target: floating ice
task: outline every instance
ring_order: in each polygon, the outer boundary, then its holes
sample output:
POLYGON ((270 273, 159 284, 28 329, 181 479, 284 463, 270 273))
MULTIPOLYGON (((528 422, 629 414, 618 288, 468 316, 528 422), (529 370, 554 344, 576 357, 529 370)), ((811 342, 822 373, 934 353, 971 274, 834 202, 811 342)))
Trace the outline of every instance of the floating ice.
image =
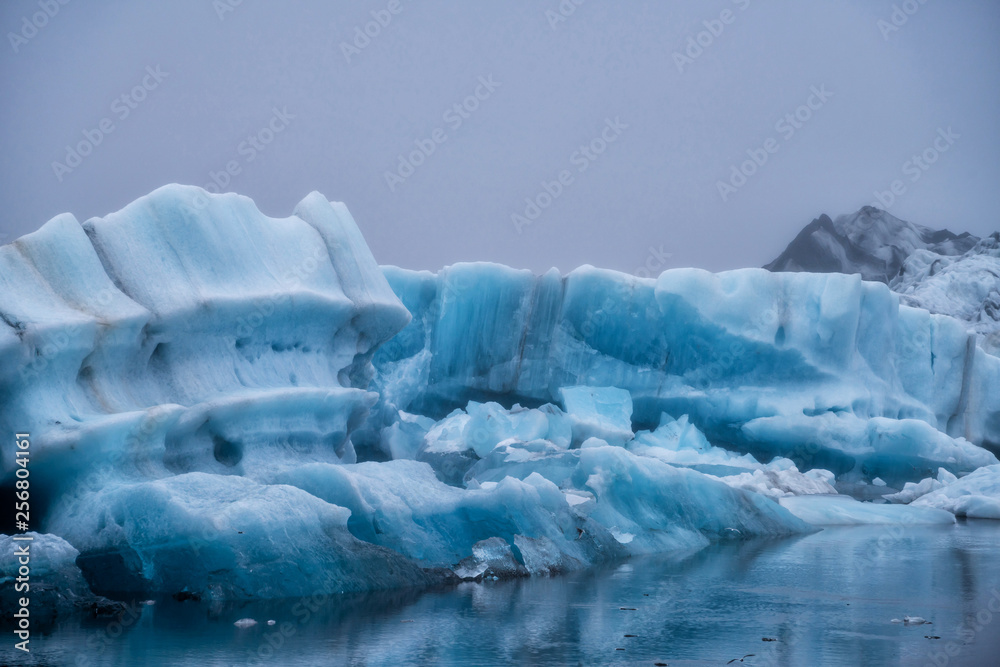
POLYGON ((457 264, 434 274, 387 267, 384 275, 414 318, 398 337, 375 353, 376 385, 388 386, 404 377, 415 384, 391 389, 395 407, 407 411, 442 415, 484 395, 507 395, 520 401, 559 402, 561 389, 574 386, 615 387, 628 391, 634 404, 631 422, 641 428, 656 428, 661 413, 688 415, 710 440, 728 443, 730 449, 766 460, 778 455, 791 459, 802 470, 820 468, 900 486, 944 467, 958 474, 992 463, 995 457, 978 446, 1000 447, 1000 360, 977 348, 960 321, 902 306, 886 286, 839 274, 776 274, 754 268, 714 274, 694 269, 673 269, 653 281, 584 266, 563 277, 554 271, 538 276, 491 264, 457 264))
MULTIPOLYGON (((298 487, 321 499, 351 511, 346 524, 354 536, 405 555, 428 566, 450 567, 459 564, 460 576, 476 578, 486 570, 480 566, 511 550, 513 557, 530 572, 564 570, 618 556, 703 545, 707 536, 721 536, 726 528, 736 527, 747 536, 785 534, 807 530, 804 524, 761 496, 731 489, 714 478, 632 455, 620 447, 568 450, 554 445, 531 453, 532 443, 511 443, 499 446, 473 469, 467 489, 443 483, 426 462, 404 461, 350 465, 310 464, 281 474, 276 481, 298 487), (507 462, 512 453, 526 450, 531 455, 507 462), (636 495, 644 499, 640 506, 630 505, 636 495), (483 554, 469 561, 479 547, 483 554)), ((512 573, 497 563, 498 572, 512 573)))
POLYGON ((941 488, 946 485, 957 481, 957 477, 943 468, 939 468, 937 478, 926 478, 917 483, 911 482, 907 482, 902 490, 896 493, 883 495, 884 498, 892 502, 897 503, 907 504, 928 493, 941 488))
POLYGON ((906 615, 901 619, 895 618, 891 619, 891 623, 901 623, 905 625, 915 625, 930 624, 931 622, 924 619, 923 617, 906 615))
POLYGON ((92 593, 75 561, 80 552, 58 535, 27 532, 16 536, 0 535, 0 607, 8 621, 21 606, 19 598, 30 598, 30 618, 37 628, 47 627, 61 614, 84 611, 92 615, 109 616, 121 613, 123 606, 92 593), (19 568, 25 565, 19 552, 26 552, 30 571, 26 582, 19 568), (24 587, 14 586, 19 576, 24 587))
MULTIPOLYGON (((0 250, 0 431, 31 434, 32 515, 46 531, 72 591, 82 578, 98 594, 183 594, 216 600, 302 596, 317 590, 357 591, 450 581, 550 574, 626 556, 703 546, 714 540, 795 534, 833 523, 948 522, 957 513, 989 516, 995 476, 990 467, 955 482, 944 477, 998 464, 983 446, 1000 447, 1000 360, 976 348, 960 323, 899 305, 888 289, 847 276, 673 270, 652 281, 585 266, 563 277, 553 270, 541 276, 491 264, 460 264, 436 274, 378 267, 346 208, 313 192, 285 219, 268 218, 244 198, 169 185, 110 215, 82 224, 66 214, 0 250), (909 506, 863 503, 832 495, 835 489, 879 479, 898 489, 940 470, 938 484, 909 506)), ((15 454, 2 440, 3 487, 13 486, 15 454)))
POLYGON ((782 506, 801 519, 815 526, 879 524, 950 524, 955 522, 954 515, 939 509, 904 505, 878 504, 858 501, 844 495, 799 495, 782 497, 779 502, 782 506))
POLYGON ((235 599, 289 597, 313 594, 318 581, 336 580, 339 590, 359 591, 441 581, 440 575, 423 569, 401 554, 355 538, 347 528, 350 512, 291 486, 260 484, 242 476, 187 473, 149 482, 112 484, 65 501, 50 520, 52 530, 80 548, 81 556, 76 560, 96 593, 135 592, 175 593, 186 590, 206 599, 235 599))
POLYGON ((818 472, 827 472, 814 470, 804 474, 792 466, 786 469, 764 468, 755 470, 751 473, 744 472, 737 475, 725 476, 720 480, 735 488, 741 488, 759 493, 775 499, 791 495, 834 494, 836 490, 826 479, 816 474, 818 472))
POLYGON ((960 479, 941 480, 942 486, 919 497, 911 503, 910 507, 931 507, 943 509, 961 517, 992 519, 1000 519, 1000 464, 981 468, 960 479))

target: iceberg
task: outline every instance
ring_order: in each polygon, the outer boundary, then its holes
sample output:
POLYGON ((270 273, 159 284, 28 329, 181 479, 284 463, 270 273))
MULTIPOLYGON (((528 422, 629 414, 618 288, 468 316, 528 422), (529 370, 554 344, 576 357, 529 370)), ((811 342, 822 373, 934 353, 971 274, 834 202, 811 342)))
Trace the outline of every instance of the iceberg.
POLYGON ((884 496, 893 502, 908 503, 912 507, 925 507, 942 509, 960 517, 991 519, 1000 519, 1000 464, 983 467, 959 479, 942 469, 937 478, 927 478, 916 484, 910 483, 899 493, 884 496))
MULTIPOLYGON (((48 482, 39 482, 39 495, 107 464, 141 478, 196 470, 240 472, 305 453, 321 460, 352 459, 351 432, 365 417, 377 396, 368 392, 373 351, 408 322, 409 314, 388 287, 347 209, 314 193, 301 202, 292 218, 272 219, 262 215, 248 198, 232 195, 210 196, 196 188, 168 185, 110 215, 80 224, 68 213, 54 219, 38 230, 0 249, 0 427, 7 432, 29 432, 33 435, 32 462, 48 482)), ((12 470, 13 450, 3 449, 4 470, 12 470)))
POLYGON ((911 482, 906 482, 902 490, 891 494, 883 494, 883 498, 894 503, 898 503, 907 504, 920 497, 956 481, 957 477, 943 468, 939 468, 937 478, 928 477, 917 483, 911 482))
POLYGON ((107 483, 99 490, 82 494, 59 507, 50 523, 52 530, 80 548, 76 561, 94 592, 111 596, 123 594, 176 594, 183 591, 198 598, 216 600, 280 598, 312 595, 319 581, 335 582, 336 591, 350 592, 436 583, 447 579, 443 573, 426 570, 397 552, 355 538, 348 529, 349 510, 283 484, 261 484, 242 476, 192 472, 140 483, 107 483))
MULTIPOLYGON (((833 523, 948 522, 957 514, 988 516, 1000 431, 1000 359, 981 350, 957 320, 900 305, 888 288, 852 276, 682 269, 647 280, 589 267, 540 275, 492 264, 459 264, 435 273, 378 266, 346 206, 312 192, 285 218, 266 217, 245 197, 170 184, 103 218, 79 222, 67 213, 0 250, 0 430, 30 434, 32 517, 68 590, 77 596, 180 595, 217 601, 305 596, 316 589, 347 592, 556 573, 635 555, 703 547, 713 541, 799 534, 833 523), (944 487, 921 489, 910 505, 862 503, 836 491, 857 488, 904 491, 937 471, 944 487)), ((5 492, 15 486, 15 452, 6 440, 0 447, 5 492)))
POLYGON ((754 268, 714 274, 695 269, 671 269, 654 281, 583 266, 563 277, 553 270, 539 277, 493 264, 456 264, 436 274, 385 267, 385 277, 414 318, 399 335, 375 354, 376 387, 392 385, 393 408, 440 418, 470 401, 498 395, 525 405, 560 402, 563 387, 611 386, 628 391, 633 402, 632 426, 655 429, 661 413, 687 415, 712 440, 764 459, 778 454, 794 461, 800 469, 820 468, 870 479, 906 475, 915 481, 943 466, 958 474, 990 463, 1000 444, 1000 359, 979 348, 958 320, 901 305, 885 285, 838 274, 772 273, 754 268), (914 447, 907 466, 895 468, 883 450, 898 441, 914 447), (879 420, 921 422, 927 426, 892 427, 879 420), (787 437, 790 430, 809 438, 787 437))
POLYGON ((79 552, 65 540, 53 534, 41 534, 32 531, 19 534, 16 541, 12 535, 0 535, 0 608, 12 611, 7 617, 7 623, 14 611, 21 608, 20 598, 29 597, 29 617, 36 628, 47 630, 51 628, 58 618, 76 612, 84 612, 96 617, 110 617, 121 614, 126 605, 93 594, 76 562, 79 552), (26 553, 30 570, 27 577, 18 572, 24 558, 20 553, 26 553), (22 587, 17 586, 19 576, 22 587))
POLYGON ((801 519, 814 526, 879 525, 951 524, 955 522, 954 516, 946 511, 935 508, 861 502, 847 496, 800 495, 781 498, 780 504, 801 519))

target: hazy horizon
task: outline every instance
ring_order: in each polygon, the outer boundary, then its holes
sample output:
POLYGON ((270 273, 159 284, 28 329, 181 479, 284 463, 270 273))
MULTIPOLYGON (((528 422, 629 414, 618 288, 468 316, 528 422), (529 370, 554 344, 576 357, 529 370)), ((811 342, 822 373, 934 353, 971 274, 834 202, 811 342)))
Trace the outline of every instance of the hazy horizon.
POLYGON ((386 0, 361 3, 290 2, 278 5, 230 0, 182 0, 166 6, 139 6, 117 0, 94 7, 65 0, 7 2, 0 10, 5 43, 0 69, 8 96, 0 115, 3 131, 0 241, 10 241, 66 211, 82 220, 108 214, 166 183, 211 184, 252 197, 265 214, 284 218, 310 190, 347 203, 379 263, 433 270, 455 262, 486 260, 539 271, 555 266, 564 272, 584 263, 633 273, 649 261, 656 270, 686 265, 716 270, 763 265, 776 257, 804 225, 824 213, 834 218, 880 201, 894 216, 928 227, 985 235, 1000 227, 997 221, 1000 139, 994 111, 1000 106, 1000 6, 989 2, 774 2, 723 0, 704 3, 509 2, 501 6, 386 0))

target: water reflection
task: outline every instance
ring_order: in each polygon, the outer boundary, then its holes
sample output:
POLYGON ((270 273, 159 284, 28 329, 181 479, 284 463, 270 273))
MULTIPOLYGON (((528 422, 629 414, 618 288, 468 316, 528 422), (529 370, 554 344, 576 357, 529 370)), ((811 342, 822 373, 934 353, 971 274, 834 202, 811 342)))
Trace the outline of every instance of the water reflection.
POLYGON ((181 664, 365 665, 618 664, 722 665, 745 656, 744 665, 997 665, 1000 639, 1000 522, 972 522, 950 527, 931 526, 839 528, 793 539, 718 544, 697 552, 636 559, 616 566, 543 579, 463 585, 445 590, 407 591, 222 606, 164 600, 142 610, 141 617, 127 628, 109 629, 106 623, 68 623, 32 643, 31 663, 3 648, 0 661, 21 664, 136 665, 181 664), (906 626, 889 621, 907 614, 925 617, 932 625, 906 626), (258 619, 259 625, 242 631, 231 624, 242 616, 258 619))

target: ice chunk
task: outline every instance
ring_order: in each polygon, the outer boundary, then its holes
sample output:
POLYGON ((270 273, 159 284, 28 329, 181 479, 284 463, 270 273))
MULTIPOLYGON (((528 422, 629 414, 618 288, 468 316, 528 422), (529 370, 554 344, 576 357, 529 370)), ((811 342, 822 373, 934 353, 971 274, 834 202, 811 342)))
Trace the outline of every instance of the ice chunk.
POLYGON ((778 457, 765 466, 749 454, 741 455, 711 445, 699 429, 689 422, 686 414, 675 420, 665 413, 661 417, 661 425, 654 431, 640 431, 628 445, 629 451, 680 466, 688 467, 718 477, 728 485, 763 494, 774 499, 787 495, 806 494, 834 494, 837 490, 832 486, 833 474, 817 468, 803 475, 790 460, 778 457))
POLYGON ((926 494, 938 489, 957 480, 957 477, 943 468, 939 468, 937 478, 926 478, 917 483, 911 482, 907 482, 902 490, 896 493, 883 495, 884 498, 892 502, 897 503, 907 504, 926 494))
POLYGON ((531 575, 551 575, 567 570, 576 569, 584 565, 574 558, 564 553, 557 544, 547 537, 533 538, 517 534, 514 538, 514 543, 511 547, 515 557, 531 575))
POLYGON ((901 619, 895 618, 891 619, 891 623, 901 623, 905 625, 917 625, 930 624, 931 622, 919 616, 914 616, 906 615, 901 619))
POLYGON ((847 496, 811 495, 785 496, 779 500, 780 504, 801 519, 815 526, 878 524, 946 524, 954 523, 954 516, 942 510, 909 506, 860 502, 847 496))
POLYGON ((472 548, 472 555, 465 559, 457 565, 454 571, 457 576, 465 580, 480 580, 484 578, 497 579, 507 579, 517 577, 526 576, 530 573, 515 557, 510 545, 504 539, 493 537, 476 543, 472 548))
POLYGON ((740 488, 759 493, 775 499, 791 495, 830 494, 835 494, 836 490, 829 482, 816 477, 802 474, 795 467, 788 469, 759 469, 749 473, 720 477, 722 481, 735 488, 740 488))
POLYGON ((110 616, 119 614, 125 609, 124 605, 93 594, 76 563, 79 552, 58 535, 27 532, 16 536, 0 535, 0 607, 8 621, 21 606, 19 600, 24 597, 30 598, 30 618, 34 629, 49 628, 57 616, 84 612, 91 616, 110 616), (17 591, 14 580, 20 576, 19 569, 23 564, 21 553, 25 553, 30 562, 30 587, 17 591))
POLYGON ((952 479, 939 482, 940 486, 913 501, 910 507, 924 507, 939 508, 963 517, 991 519, 1000 519, 1000 464, 981 468, 960 479, 952 479))
POLYGON ((732 474, 761 467, 759 462, 749 454, 742 455, 711 445, 702 432, 683 414, 677 421, 665 413, 660 416, 660 425, 655 431, 639 431, 627 446, 630 451, 645 456, 651 456, 674 465, 689 467, 711 474, 732 474))
POLYGON ((413 458, 430 463, 442 479, 452 484, 459 484, 477 458, 488 457, 499 446, 509 441, 526 442, 547 442, 546 447, 568 448, 572 439, 570 418, 556 406, 547 403, 538 409, 524 408, 516 404, 508 411, 495 402, 481 403, 470 401, 465 410, 456 410, 429 428, 413 458))
POLYGON ((804 529, 796 522, 790 521, 776 504, 757 494, 731 488, 714 478, 691 470, 679 469, 654 459, 636 456, 620 447, 579 449, 579 465, 572 475, 577 487, 592 491, 597 500, 589 516, 603 525, 634 536, 627 544, 631 553, 648 553, 676 548, 696 546, 704 541, 704 536, 723 537, 728 529, 735 529, 745 536, 804 529))
POLYGON ((560 544, 568 554, 584 561, 579 544, 567 542, 565 535, 577 538, 576 528, 581 524, 555 485, 537 475, 522 480, 506 477, 493 484, 481 484, 479 489, 462 489, 443 483, 426 463, 402 460, 380 463, 365 463, 349 466, 311 464, 279 475, 278 481, 296 486, 331 503, 348 508, 351 514, 346 523, 352 534, 363 540, 384 546, 430 565, 449 567, 470 556, 474 545, 495 536, 511 544, 517 534, 535 538, 547 537, 560 544))
MULTIPOLYGON (((391 549, 428 565, 451 567, 460 562, 461 576, 478 577, 487 571, 483 563, 508 552, 530 572, 557 571, 624 555, 700 546, 734 528, 745 536, 787 534, 809 529, 774 503, 760 496, 733 489, 708 476, 637 456, 615 446, 568 450, 550 444, 512 463, 503 458, 532 444, 512 442, 496 447, 465 490, 442 483, 428 465, 410 460, 350 465, 311 464, 283 472, 276 481, 293 485, 352 512, 346 523, 353 536, 391 549), (476 557, 477 545, 492 539, 491 547, 476 557)), ((496 576, 510 576, 512 572, 497 565, 496 576)))
POLYGON ((600 438, 612 445, 620 446, 631 440, 633 435, 631 419, 633 406, 631 397, 628 391, 612 387, 577 386, 560 388, 559 393, 563 405, 571 420, 574 442, 581 442, 592 437, 600 438))
POLYGON ((741 427, 744 435, 759 448, 775 454, 793 453, 791 458, 812 467, 824 467, 839 475, 854 471, 880 477, 890 484, 901 485, 916 472, 928 474, 942 467, 955 472, 966 472, 994 462, 996 457, 992 453, 961 438, 952 438, 920 420, 877 418, 862 420, 848 413, 825 413, 814 417, 808 415, 764 417, 749 421, 741 427))
POLYGON ((393 459, 415 459, 423 446, 425 436, 435 426, 435 422, 430 418, 398 411, 398 420, 380 431, 381 446, 383 451, 387 452, 393 459))
POLYGON ((182 589, 208 599, 276 598, 313 594, 320 580, 339 590, 360 591, 432 582, 436 577, 400 554, 354 538, 346 528, 350 511, 287 485, 262 485, 240 476, 189 473, 149 482, 116 485, 82 496, 56 512, 51 528, 82 552, 77 562, 95 591, 178 593, 182 589))

